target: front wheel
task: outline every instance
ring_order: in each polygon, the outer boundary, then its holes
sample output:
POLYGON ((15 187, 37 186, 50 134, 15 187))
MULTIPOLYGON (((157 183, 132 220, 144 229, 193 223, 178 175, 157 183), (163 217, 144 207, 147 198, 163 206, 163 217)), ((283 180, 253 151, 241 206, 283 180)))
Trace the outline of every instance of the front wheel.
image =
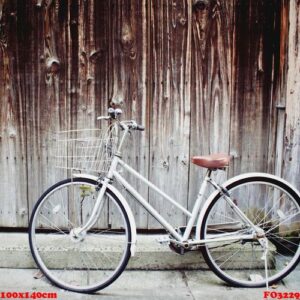
MULTIPOLYGON (((286 183, 277 177, 261 175, 244 177, 230 184, 226 187, 233 202, 256 226, 263 230, 269 248, 266 261, 267 265, 268 283, 272 284, 284 278, 296 267, 300 259, 300 203, 299 194, 286 183)), ((231 285, 247 287, 262 287, 266 285, 265 259, 261 259, 266 252, 263 247, 257 239, 232 240, 207 243, 203 248, 203 255, 207 263, 216 275, 231 285)), ((248 234, 252 229, 244 223, 222 195, 218 194, 211 202, 204 216, 200 233, 201 239, 208 239, 220 237, 229 237, 248 234)))
POLYGON ((60 287, 72 291, 86 293, 94 292, 107 286, 117 279, 126 266, 130 257, 131 231, 129 219, 121 202, 111 191, 107 189, 101 201, 100 214, 98 220, 89 231, 79 236, 74 233, 74 229, 81 227, 85 224, 91 213, 98 195, 100 187, 96 181, 84 178, 75 178, 61 181, 48 189, 40 198, 35 206, 30 220, 29 235, 30 247, 34 260, 43 273, 51 282, 60 287))

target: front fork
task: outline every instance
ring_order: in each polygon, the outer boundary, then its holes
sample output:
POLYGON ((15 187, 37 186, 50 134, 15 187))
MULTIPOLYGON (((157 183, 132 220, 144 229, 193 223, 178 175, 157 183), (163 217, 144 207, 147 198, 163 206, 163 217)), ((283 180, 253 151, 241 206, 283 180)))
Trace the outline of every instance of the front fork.
POLYGON ((72 229, 71 234, 72 238, 76 240, 83 238, 86 234, 86 233, 97 221, 100 215, 103 206, 103 202, 102 200, 105 193, 107 187, 109 183, 109 179, 105 178, 101 183, 102 183, 97 199, 91 214, 89 218, 83 227, 79 227, 75 228, 72 229))
MULTIPOLYGON (((80 238, 80 236, 84 236, 87 231, 94 225, 99 217, 103 205, 103 201, 102 200, 105 193, 108 185, 112 179, 114 170, 116 169, 119 162, 120 152, 120 146, 117 152, 114 156, 109 170, 106 177, 101 181, 102 186, 101 186, 96 202, 92 211, 91 215, 86 223, 83 227, 74 228, 72 231, 72 234, 74 238, 80 238)), ((122 140, 120 144, 121 145, 123 144, 124 138, 124 136, 128 133, 126 132, 125 132, 122 138, 122 140)))

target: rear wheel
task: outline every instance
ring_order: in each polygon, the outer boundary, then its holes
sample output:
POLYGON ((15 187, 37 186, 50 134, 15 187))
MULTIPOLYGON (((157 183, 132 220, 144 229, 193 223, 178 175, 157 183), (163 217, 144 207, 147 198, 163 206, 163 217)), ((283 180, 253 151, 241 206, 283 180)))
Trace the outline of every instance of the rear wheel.
MULTIPOLYGON (((280 180, 261 175, 242 179, 231 184, 227 187, 230 197, 233 201, 255 225, 262 229, 268 242, 269 250, 267 254, 267 260, 268 283, 272 284, 284 278, 296 267, 300 259, 300 200, 298 194, 286 184, 280 180)), ((248 287, 261 287, 266 285, 265 262, 262 258, 264 250, 258 239, 251 240, 247 239, 208 243, 203 248, 203 255, 210 268, 222 279, 232 285, 248 287)), ((206 239, 236 235, 247 234, 253 230, 246 226, 226 201, 224 196, 218 193, 209 206, 204 217, 201 230, 201 239, 206 239)))
POLYGON ((110 190, 106 191, 101 203, 101 211, 97 221, 90 230, 79 237, 74 234, 74 229, 81 227, 90 216, 99 192, 99 187, 96 181, 84 178, 76 178, 62 181, 49 188, 40 198, 34 207, 30 222, 29 235, 30 248, 36 264, 50 281, 61 288, 77 292, 90 293, 106 287, 119 277, 126 266, 130 257, 131 229, 127 214, 121 202, 110 190))

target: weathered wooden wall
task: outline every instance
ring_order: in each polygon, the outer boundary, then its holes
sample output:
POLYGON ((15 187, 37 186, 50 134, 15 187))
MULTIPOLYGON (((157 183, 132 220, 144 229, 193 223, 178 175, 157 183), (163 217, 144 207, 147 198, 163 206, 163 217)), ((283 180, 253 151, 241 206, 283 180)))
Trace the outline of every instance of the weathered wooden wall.
MULTIPOLYGON (((105 0, 0 0, 0 171, 1 185, 0 227, 26 227, 32 206, 44 189, 65 174, 53 171, 49 164, 51 132, 64 128, 77 128, 97 126, 96 116, 105 113, 110 101, 122 102, 126 118, 134 118, 147 127, 145 133, 133 136, 131 141, 132 149, 128 148, 124 156, 134 167, 186 207, 192 207, 203 171, 189 163, 190 156, 221 151, 232 154, 234 159, 229 172, 217 175, 221 179, 247 171, 265 171, 282 175, 300 188, 300 124, 299 89, 300 1, 276 0, 105 0)), ((175 225, 185 223, 185 217, 139 183, 129 178, 157 209, 175 225)), ((140 228, 159 228, 158 224, 130 200, 140 228)))
POLYGON ((288 50, 288 69, 286 77, 286 93, 284 97, 286 100, 286 118, 284 138, 284 143, 281 149, 283 152, 283 176, 300 189, 300 112, 300 1, 290 1, 289 10, 289 23, 290 21, 288 50))

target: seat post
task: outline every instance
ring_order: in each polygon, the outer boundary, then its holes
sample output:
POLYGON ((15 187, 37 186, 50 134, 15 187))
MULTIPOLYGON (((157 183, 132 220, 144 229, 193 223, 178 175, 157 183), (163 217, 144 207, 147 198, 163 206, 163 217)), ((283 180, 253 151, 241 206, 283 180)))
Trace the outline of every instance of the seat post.
POLYGON ((211 178, 211 174, 213 170, 211 169, 207 169, 206 176, 206 177, 211 178))

